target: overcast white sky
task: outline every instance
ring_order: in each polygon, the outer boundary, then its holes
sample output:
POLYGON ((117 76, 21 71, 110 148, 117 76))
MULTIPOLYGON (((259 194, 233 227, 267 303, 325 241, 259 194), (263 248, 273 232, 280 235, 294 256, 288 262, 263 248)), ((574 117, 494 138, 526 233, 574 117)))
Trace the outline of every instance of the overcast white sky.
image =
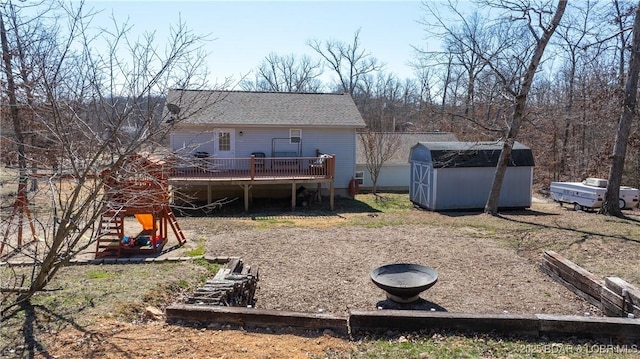
MULTIPOLYGON (((213 40, 208 44, 210 81, 216 83, 231 75, 236 79, 252 70, 272 51, 281 56, 292 54, 316 56, 314 51, 305 44, 311 39, 336 40, 350 43, 356 30, 360 29, 360 40, 361 46, 386 65, 386 70, 402 78, 414 77, 408 63, 415 57, 411 45, 426 47, 424 26, 417 22, 425 15, 420 1, 354 1, 216 1, 212 0, 192 1, 165 0, 161 1, 90 1, 85 5, 101 12, 94 19, 93 26, 109 26, 111 14, 120 22, 128 18, 136 32, 157 31, 158 38, 166 38, 168 26, 176 23, 180 16, 195 33, 208 34, 213 40)), ((429 50, 433 50, 434 45, 429 45, 429 50)))

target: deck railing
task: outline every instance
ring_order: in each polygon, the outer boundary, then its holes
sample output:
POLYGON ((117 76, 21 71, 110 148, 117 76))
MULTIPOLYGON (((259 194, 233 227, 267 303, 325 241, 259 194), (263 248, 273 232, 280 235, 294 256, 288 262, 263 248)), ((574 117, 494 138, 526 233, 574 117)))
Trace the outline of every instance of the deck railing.
POLYGON ((252 156, 248 158, 220 158, 216 157, 200 158, 194 158, 177 162, 172 168, 170 178, 205 178, 230 180, 237 179, 269 179, 324 178, 329 179, 334 177, 335 171, 335 156, 324 155, 319 157, 258 157, 252 156))

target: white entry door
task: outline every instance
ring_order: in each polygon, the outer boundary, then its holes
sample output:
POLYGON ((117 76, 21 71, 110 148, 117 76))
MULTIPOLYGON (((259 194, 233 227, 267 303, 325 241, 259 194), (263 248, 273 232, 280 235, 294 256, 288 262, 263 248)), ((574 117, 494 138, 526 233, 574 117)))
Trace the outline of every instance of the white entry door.
POLYGON ((214 159, 219 159, 218 164, 226 169, 230 169, 234 168, 232 160, 235 156, 235 133, 234 129, 217 129, 214 133, 214 154, 213 152, 214 159))

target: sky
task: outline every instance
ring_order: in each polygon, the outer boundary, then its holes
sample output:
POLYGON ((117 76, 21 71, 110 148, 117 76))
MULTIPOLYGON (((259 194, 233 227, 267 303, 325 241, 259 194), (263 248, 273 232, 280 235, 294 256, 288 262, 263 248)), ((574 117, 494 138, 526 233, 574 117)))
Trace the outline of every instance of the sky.
POLYGON ((99 13, 93 18, 92 26, 111 26, 113 16, 119 23, 127 19, 136 33, 157 31, 157 38, 167 38, 169 25, 177 23, 180 18, 197 34, 208 34, 211 40, 207 45, 210 82, 221 83, 225 78, 232 77, 237 80, 256 68, 266 56, 273 52, 280 56, 295 55, 299 57, 306 54, 316 59, 316 53, 306 44, 310 40, 352 42, 355 32, 360 29, 360 46, 385 65, 385 71, 396 75, 402 79, 414 77, 409 63, 415 56, 412 46, 432 49, 433 45, 426 45, 424 26, 418 21, 425 16, 421 2, 405 0, 371 1, 356 0, 344 1, 218 1, 211 0, 193 1, 166 0, 162 1, 90 1, 85 4, 99 13))

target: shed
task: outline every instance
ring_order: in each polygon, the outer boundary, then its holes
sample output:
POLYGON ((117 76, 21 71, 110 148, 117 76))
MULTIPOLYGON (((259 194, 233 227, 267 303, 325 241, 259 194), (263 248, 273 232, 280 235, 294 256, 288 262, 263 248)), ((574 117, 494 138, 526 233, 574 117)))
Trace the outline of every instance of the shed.
MULTIPOLYGON (((435 211, 443 210, 480 209, 484 208, 492 185, 496 167, 503 145, 502 141, 495 142, 420 142, 411 148, 409 160, 410 164, 410 200, 418 206, 435 211)), ((516 141, 505 175, 498 204, 499 208, 526 208, 531 207, 534 161, 531 149, 516 141)))

